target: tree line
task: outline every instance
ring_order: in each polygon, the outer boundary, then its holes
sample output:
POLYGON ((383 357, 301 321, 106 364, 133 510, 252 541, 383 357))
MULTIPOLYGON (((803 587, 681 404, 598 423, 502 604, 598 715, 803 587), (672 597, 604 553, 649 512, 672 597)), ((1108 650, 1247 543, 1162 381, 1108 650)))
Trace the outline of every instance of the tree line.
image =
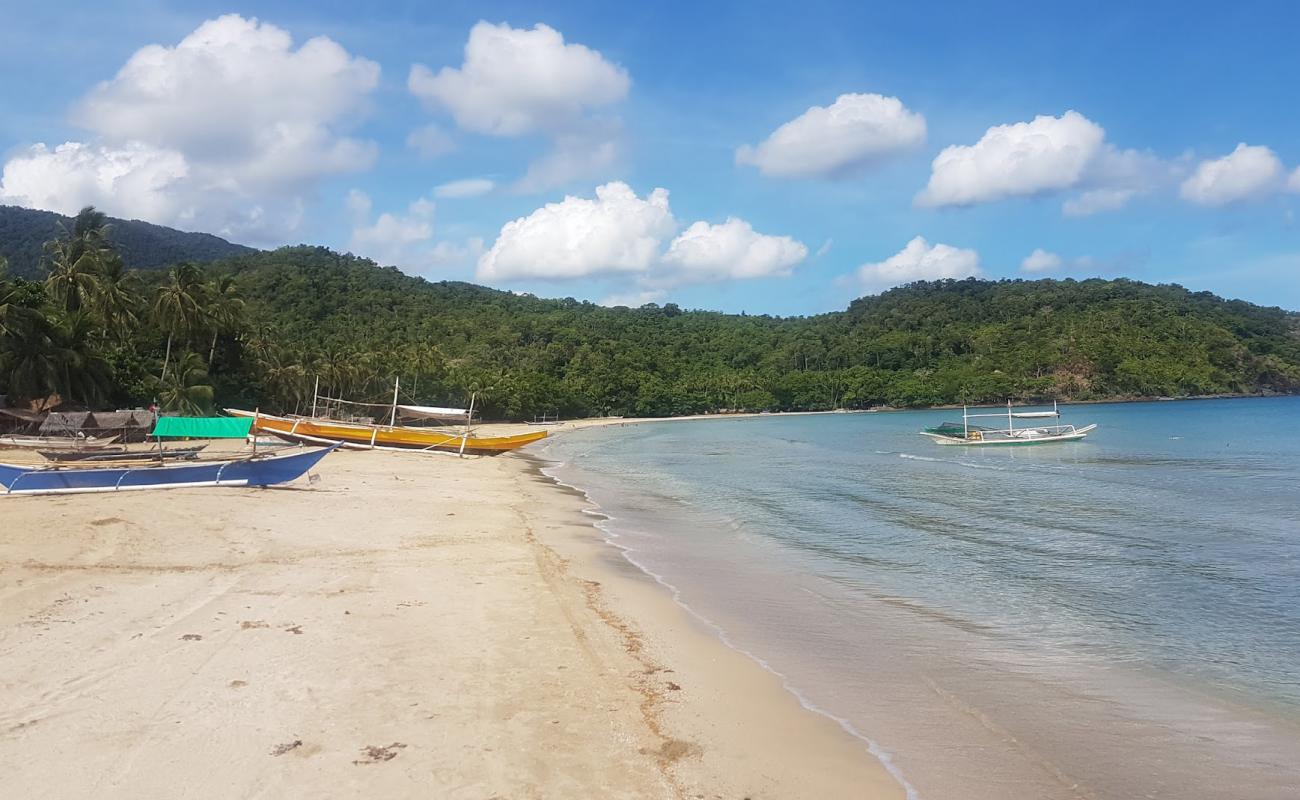
POLYGON ((357 257, 314 246, 237 256, 202 267, 183 262, 161 273, 128 271, 106 237, 104 215, 87 208, 45 250, 43 280, 0 279, 0 391, 21 402, 53 397, 90 408, 151 403, 192 414, 226 404, 299 414, 310 409, 313 392, 360 401, 388 402, 395 377, 402 378, 403 402, 466 405, 472 395, 487 418, 526 420, 539 416, 662 415, 749 410, 811 410, 1050 399, 1094 399, 1300 391, 1300 315, 1171 287, 1124 280, 948 281, 915 284, 854 301, 845 312, 786 318, 683 310, 672 304, 612 309, 572 299, 546 300, 458 282, 427 282, 357 257))

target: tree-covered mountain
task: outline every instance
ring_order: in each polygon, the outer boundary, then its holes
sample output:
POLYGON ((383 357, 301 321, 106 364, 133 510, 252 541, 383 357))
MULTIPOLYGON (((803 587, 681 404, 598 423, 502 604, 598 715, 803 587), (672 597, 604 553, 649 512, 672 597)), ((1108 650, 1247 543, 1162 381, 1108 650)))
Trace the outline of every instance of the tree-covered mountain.
MULTIPOLYGON (((232 243, 211 234, 186 232, 137 220, 110 219, 106 238, 120 255, 128 268, 146 270, 159 269, 183 261, 208 262, 223 258, 256 252, 253 248, 232 243)), ((72 225, 72 219, 52 212, 0 205, 0 257, 7 258, 11 275, 27 278, 40 278, 44 244, 59 237, 62 231, 72 225)))
POLYGON ((52 268, 44 281, 0 280, 0 391, 21 402, 51 396, 89 406, 150 402, 188 410, 231 404, 273 411, 306 411, 317 379, 323 395, 387 403, 395 375, 402 378, 403 400, 429 405, 465 404, 473 392, 485 417, 688 414, 728 410, 805 410, 1042 400, 1075 400, 1300 391, 1300 315, 1167 285, 1155 286, 1127 280, 964 280, 914 284, 855 301, 845 311, 792 319, 683 310, 674 305, 609 308, 570 299, 547 300, 458 282, 430 282, 323 248, 297 247, 238 256, 201 267, 186 263, 162 272, 127 272, 89 209, 49 249, 52 268))

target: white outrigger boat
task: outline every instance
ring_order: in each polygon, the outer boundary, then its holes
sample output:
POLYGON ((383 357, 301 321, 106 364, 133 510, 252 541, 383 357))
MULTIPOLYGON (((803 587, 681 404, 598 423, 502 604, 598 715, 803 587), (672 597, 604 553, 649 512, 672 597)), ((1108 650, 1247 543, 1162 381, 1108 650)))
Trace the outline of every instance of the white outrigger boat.
POLYGON ((925 429, 921 434, 942 445, 990 446, 997 445, 1021 445, 1075 441, 1080 440, 1099 426, 1092 424, 1079 428, 1071 424, 1015 426, 1015 419, 1056 419, 1061 415, 1054 401, 1052 411, 1014 411, 1008 401, 1007 412, 971 414, 964 405, 962 424, 946 423, 939 426, 925 429), (972 424, 970 420, 978 418, 1004 418, 1008 421, 1005 429, 972 424))

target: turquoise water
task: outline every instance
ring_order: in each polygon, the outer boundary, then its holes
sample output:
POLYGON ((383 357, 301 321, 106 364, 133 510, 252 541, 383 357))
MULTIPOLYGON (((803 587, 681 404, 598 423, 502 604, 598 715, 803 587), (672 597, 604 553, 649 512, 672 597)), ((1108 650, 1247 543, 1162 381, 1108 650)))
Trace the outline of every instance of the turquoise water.
POLYGON ((1101 425, 1085 442, 1000 449, 938 447, 915 432, 961 415, 946 411, 790 416, 645 424, 564 434, 543 452, 557 478, 583 488, 609 518, 601 525, 610 540, 724 639, 785 677, 790 690, 885 753, 915 794, 922 797, 1300 797, 1300 397, 1068 407, 1063 422, 1101 425))

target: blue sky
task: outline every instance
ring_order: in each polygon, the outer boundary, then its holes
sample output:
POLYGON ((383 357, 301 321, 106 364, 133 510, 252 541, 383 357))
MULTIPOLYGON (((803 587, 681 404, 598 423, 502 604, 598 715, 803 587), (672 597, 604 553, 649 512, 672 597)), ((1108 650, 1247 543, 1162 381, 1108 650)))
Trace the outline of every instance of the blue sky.
POLYGON ((122 3, 111 9, 9 8, 0 35, 0 201, 66 211, 91 201, 113 214, 212 232, 261 246, 309 241, 356 252, 430 278, 469 280, 540 295, 635 303, 645 300, 752 313, 805 314, 841 308, 857 296, 920 277, 1128 276, 1300 309, 1300 121, 1295 102, 1300 50, 1293 45, 1300 12, 1290 3, 1193 4, 1000 4, 996 13, 977 4, 695 3, 382 3, 122 3))

